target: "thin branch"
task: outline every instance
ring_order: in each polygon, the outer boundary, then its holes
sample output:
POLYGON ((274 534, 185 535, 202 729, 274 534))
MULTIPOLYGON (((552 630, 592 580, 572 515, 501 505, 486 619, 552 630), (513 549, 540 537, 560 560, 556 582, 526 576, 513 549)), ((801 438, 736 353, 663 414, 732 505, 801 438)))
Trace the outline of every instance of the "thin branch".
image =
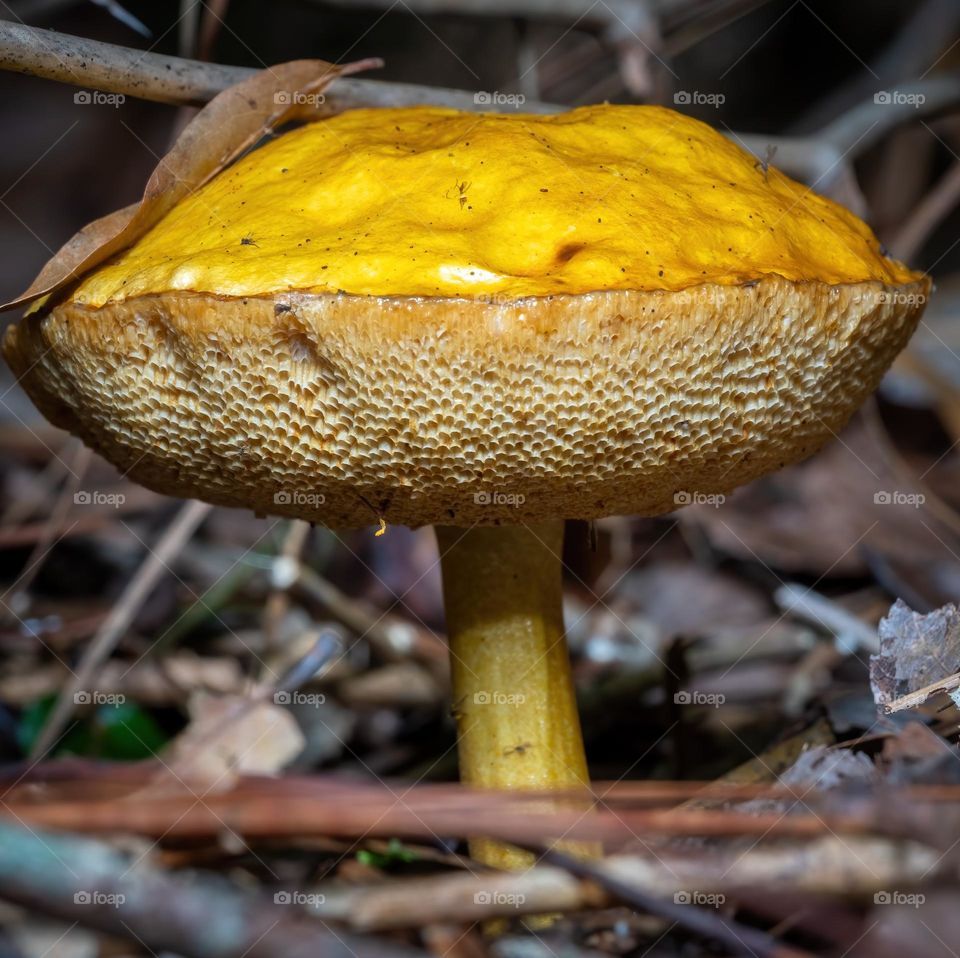
POLYGON ((151 953, 170 952, 190 958, 222 958, 226 955, 245 955, 251 958, 403 958, 422 956, 423 952, 397 944, 329 931, 323 923, 304 914, 300 907, 242 891, 219 876, 196 873, 176 878, 142 861, 135 861, 106 843, 60 834, 45 834, 0 821, 0 897, 45 914, 94 928, 146 946, 151 953))
MULTIPOLYGON (((250 76, 255 70, 165 56, 57 33, 0 20, 0 69, 165 103, 200 106, 227 87, 250 76)), ((875 103, 873 97, 832 122, 815 136, 800 138, 729 132, 729 136, 760 159, 766 158, 769 145, 777 147, 777 166, 864 215, 866 208, 850 163, 897 125, 942 111, 960 102, 960 73, 947 73, 900 86, 896 103, 875 103)), ((341 77, 334 81, 326 97, 331 111, 374 106, 383 107, 430 104, 470 111, 490 109, 491 104, 478 104, 469 91, 341 77)), ((563 111, 560 105, 528 100, 523 104, 526 112, 543 113, 563 111)))
POLYGON ((75 695, 89 686, 95 674, 130 624, 143 603, 167 569, 169 564, 182 548, 211 509, 207 504, 192 500, 183 504, 174 521, 146 557, 88 646, 78 670, 62 690, 31 751, 31 757, 41 756, 49 749, 73 713, 75 695))
MULTIPOLYGON (((146 52, 0 20, 0 69, 175 105, 202 105, 227 88, 259 72, 251 68, 221 65, 146 52)), ((365 106, 398 106, 429 104, 476 111, 477 105, 471 92, 407 84, 345 78, 338 78, 327 93, 327 101, 333 111, 365 106)), ((526 102, 524 107, 527 112, 554 112, 562 108, 536 102, 526 102)))
POLYGON ((933 232, 960 201, 960 161, 956 161, 914 209, 912 213, 898 231, 890 244, 892 254, 905 261, 910 261, 918 253, 933 232))
POLYGON ((605 870, 602 864, 578 859, 557 849, 534 849, 545 863, 557 866, 579 878, 593 881, 615 898, 637 909, 662 918, 700 936, 722 943, 735 954, 750 955, 760 958, 800 958, 807 953, 782 945, 768 934, 738 923, 718 912, 714 913, 702 908, 660 897, 605 870))

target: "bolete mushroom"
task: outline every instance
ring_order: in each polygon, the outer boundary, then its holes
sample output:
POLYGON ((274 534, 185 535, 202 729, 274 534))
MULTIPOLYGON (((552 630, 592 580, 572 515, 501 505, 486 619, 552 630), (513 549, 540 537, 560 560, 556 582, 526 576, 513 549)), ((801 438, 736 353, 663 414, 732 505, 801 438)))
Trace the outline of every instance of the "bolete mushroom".
MULTIPOLYGON (((720 493, 810 454, 836 432, 872 390, 919 320, 929 280, 885 256, 868 227, 846 210, 768 167, 701 122, 659 107, 591 106, 556 115, 472 115, 434 107, 354 110, 295 129, 243 157, 173 209, 150 231, 7 334, 4 355, 39 408, 144 485, 161 492, 348 528, 377 522, 438 527, 463 780, 478 786, 568 788, 588 781, 561 614, 561 544, 564 519, 662 513, 699 494, 720 493)), ((517 864, 518 853, 477 843, 474 852, 492 864, 517 864)))

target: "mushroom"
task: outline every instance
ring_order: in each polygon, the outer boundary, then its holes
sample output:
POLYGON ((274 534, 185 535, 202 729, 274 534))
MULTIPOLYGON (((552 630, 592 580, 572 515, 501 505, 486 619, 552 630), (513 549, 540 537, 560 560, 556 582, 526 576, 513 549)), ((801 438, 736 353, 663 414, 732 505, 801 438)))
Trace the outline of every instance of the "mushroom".
MULTIPOLYGON (((885 256, 868 227, 846 210, 766 166, 701 122, 660 107, 602 105, 555 115, 474 115, 427 107, 349 111, 290 131, 248 154, 178 204, 152 229, 7 333, 4 354, 39 409, 151 490, 341 527, 384 522, 436 526, 442 565, 462 779, 481 787, 566 789, 587 785, 587 773, 561 616, 561 551, 564 520, 623 514, 657 515, 703 495, 718 494, 812 453, 837 431, 874 388, 919 321, 930 281, 885 256)), ((473 852, 490 865, 520 865, 522 852, 478 841, 473 852)))

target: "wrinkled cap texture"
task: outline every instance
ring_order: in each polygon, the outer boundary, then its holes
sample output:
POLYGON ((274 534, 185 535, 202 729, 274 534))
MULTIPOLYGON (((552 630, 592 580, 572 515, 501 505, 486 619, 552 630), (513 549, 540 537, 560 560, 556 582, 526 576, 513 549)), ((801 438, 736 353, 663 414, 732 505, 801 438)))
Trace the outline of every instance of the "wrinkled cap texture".
POLYGON ((596 106, 551 116, 477 115, 427 107, 350 111, 285 134, 243 158, 186 199, 133 245, 87 275, 49 313, 29 316, 6 335, 5 356, 48 419, 77 434, 132 477, 157 491, 345 527, 375 522, 469 524, 659 512, 732 487, 814 452, 872 391, 919 321, 930 281, 884 255, 869 228, 848 211, 767 167, 701 122, 659 107, 596 106))

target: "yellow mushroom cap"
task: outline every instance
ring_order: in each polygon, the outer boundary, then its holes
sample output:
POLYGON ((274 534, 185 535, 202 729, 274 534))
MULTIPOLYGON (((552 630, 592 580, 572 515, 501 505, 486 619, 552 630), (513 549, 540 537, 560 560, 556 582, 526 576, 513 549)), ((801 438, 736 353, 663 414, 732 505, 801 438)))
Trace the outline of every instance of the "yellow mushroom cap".
POLYGON ((5 354, 40 408, 152 489, 337 525, 500 522, 666 511, 700 494, 720 492, 816 450, 870 393, 919 320, 929 280, 884 256, 868 227, 844 209, 763 164, 704 124, 659 107, 595 106, 551 116, 465 114, 437 108, 355 110, 287 133, 243 158, 180 204, 135 244, 86 276, 50 314, 23 321, 5 341, 5 354))

